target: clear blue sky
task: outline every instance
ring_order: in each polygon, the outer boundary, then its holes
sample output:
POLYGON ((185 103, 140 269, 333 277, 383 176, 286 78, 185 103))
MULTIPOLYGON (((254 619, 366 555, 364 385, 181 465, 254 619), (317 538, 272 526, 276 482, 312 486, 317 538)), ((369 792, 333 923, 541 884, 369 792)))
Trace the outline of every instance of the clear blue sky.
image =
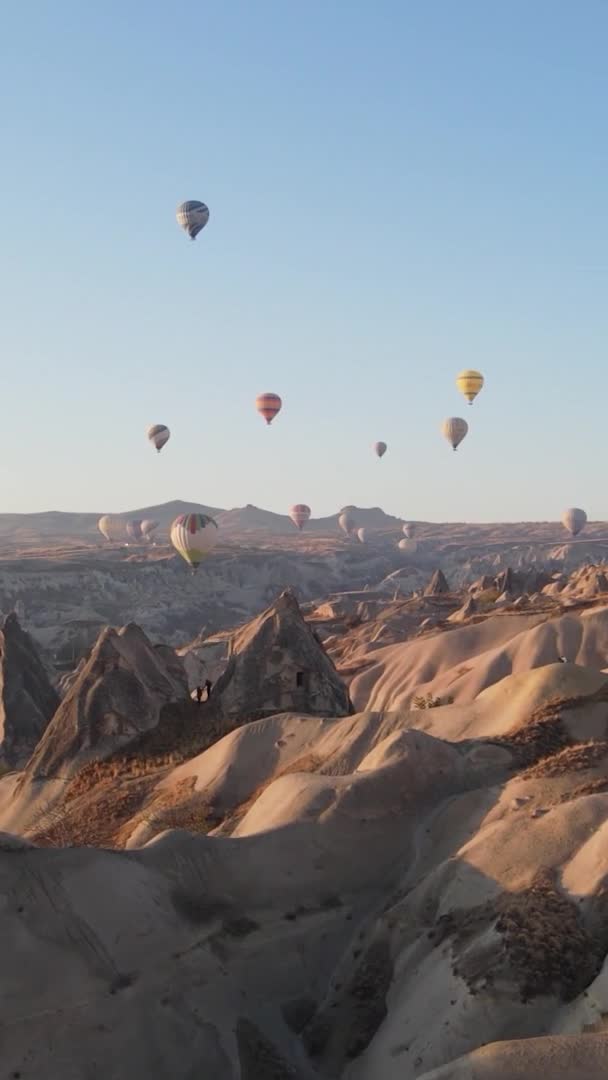
POLYGON ((225 507, 251 502, 281 512, 293 501, 308 502, 319 516, 347 503, 377 505, 402 516, 438 520, 548 519, 575 503, 595 518, 608 518, 608 4, 603 0, 306 0, 215 0, 208 2, 26 1, 3 5, 0 20, 1 151, 0 348, 4 453, 0 465, 0 511, 56 509, 118 511, 179 497, 225 507), (176 203, 193 197, 206 201, 212 214, 206 230, 192 244, 174 221, 176 203), (486 373, 487 385, 471 410, 456 392, 453 377, 468 365, 486 373), (464 415, 472 429, 456 455, 437 430, 448 415, 464 415), (269 429, 254 410, 254 396, 267 389, 283 395, 284 411, 269 429), (174 435, 160 457, 145 443, 145 427, 167 422, 174 435), (381 463, 369 450, 376 438, 390 445, 381 463))

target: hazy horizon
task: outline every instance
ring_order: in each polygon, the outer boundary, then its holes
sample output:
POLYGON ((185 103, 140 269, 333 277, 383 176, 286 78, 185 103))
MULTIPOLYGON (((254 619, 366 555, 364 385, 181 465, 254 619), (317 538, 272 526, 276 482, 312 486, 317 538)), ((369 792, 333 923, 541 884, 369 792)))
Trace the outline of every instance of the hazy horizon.
POLYGON ((1 350, 4 366, 0 512, 117 512, 171 501, 176 487, 202 489, 201 503, 228 508, 252 504, 280 513, 303 501, 321 518, 350 503, 428 522, 558 521, 564 506, 581 505, 592 521, 607 518, 602 438, 606 392, 608 122, 606 112, 608 7, 593 0, 579 10, 562 0, 494 6, 471 0, 456 6, 383 0, 373 8, 356 0, 344 11, 315 0, 304 8, 263 0, 258 4, 149 4, 143 17, 112 0, 100 9, 62 0, 57 7, 6 7, 0 57, 5 109, 1 350), (202 198, 210 208, 209 225, 192 244, 174 222, 178 201, 202 198), (487 384, 471 409, 456 390, 454 377, 464 366, 483 370, 487 384), (467 418, 470 434, 454 455, 438 430, 449 414, 467 418), (256 413, 253 399, 263 390, 281 394, 284 409, 269 429, 256 413), (159 456, 145 441, 146 425, 168 423, 173 437, 159 456), (380 462, 370 448, 377 438, 390 447, 380 462))

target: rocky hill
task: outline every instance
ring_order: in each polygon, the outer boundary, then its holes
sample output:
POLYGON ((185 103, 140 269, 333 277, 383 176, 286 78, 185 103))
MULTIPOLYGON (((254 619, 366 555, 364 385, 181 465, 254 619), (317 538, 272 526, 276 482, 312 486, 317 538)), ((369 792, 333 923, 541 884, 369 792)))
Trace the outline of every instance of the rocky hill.
POLYGON ((602 568, 584 568, 570 576, 501 573, 457 590, 447 574, 431 573, 408 599, 366 589, 334 594, 302 608, 289 590, 253 619, 223 633, 201 634, 177 650, 154 646, 138 627, 104 631, 73 675, 26 768, 0 777, 0 885, 6 930, 0 995, 4 1019, 3 1064, 8 1076, 43 1074, 50 1080, 78 1080, 94 1063, 101 1076, 189 1080, 200 1072, 226 1080, 545 1080, 546 1076, 599 1080, 608 1073, 608 911, 605 882, 608 876, 608 604, 602 568), (213 672, 210 700, 191 700, 192 679, 213 672), (61 978, 47 978, 60 955, 61 978))

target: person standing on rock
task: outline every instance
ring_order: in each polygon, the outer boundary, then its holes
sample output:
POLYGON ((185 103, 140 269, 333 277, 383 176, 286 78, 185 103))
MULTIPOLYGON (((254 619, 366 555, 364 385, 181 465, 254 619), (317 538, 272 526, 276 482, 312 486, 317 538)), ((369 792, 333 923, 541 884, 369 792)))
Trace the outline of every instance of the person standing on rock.
POLYGON ((212 682, 208 679, 207 678, 205 682, 206 694, 206 698, 208 701, 211 695, 212 687, 212 682))
POLYGON ((197 686, 196 689, 196 696, 198 704, 200 704, 202 700, 203 688, 202 686, 197 686))

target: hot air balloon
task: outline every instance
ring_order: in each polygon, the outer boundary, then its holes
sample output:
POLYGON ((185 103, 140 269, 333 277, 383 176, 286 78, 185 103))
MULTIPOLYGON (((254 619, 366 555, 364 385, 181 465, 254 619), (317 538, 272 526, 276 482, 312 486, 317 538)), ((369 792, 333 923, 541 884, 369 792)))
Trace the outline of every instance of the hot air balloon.
POLYGON ((584 510, 577 508, 568 508, 562 515, 561 521, 565 528, 574 536, 578 535, 584 527, 587 521, 587 516, 584 510))
POLYGON ((183 203, 178 206, 176 213, 176 218, 178 223, 188 234, 193 241, 209 221, 209 209, 203 202, 192 200, 183 203))
POLYGON ((458 389, 467 399, 470 406, 484 384, 484 376, 479 372, 471 369, 467 369, 459 373, 456 379, 456 384, 458 389))
POLYGON ((357 536, 359 540, 362 544, 366 542, 366 530, 363 526, 357 530, 357 536))
POLYGON ((280 410, 282 406, 281 398, 277 394, 268 392, 260 395, 256 398, 256 409, 265 419, 268 426, 280 410))
POLYGON ((373 449, 376 454, 380 459, 384 455, 387 449, 387 445, 384 441, 379 441, 373 444, 373 449))
POLYGON ((455 451, 466 435, 468 431, 468 424, 464 419, 456 417, 452 417, 445 420, 442 425, 442 433, 451 445, 454 451, 455 451))
POLYGON ((294 504, 289 511, 289 516, 298 529, 301 530, 306 522, 308 521, 311 515, 311 508, 304 504, 294 504))
POLYGON ((345 509, 340 515, 338 519, 338 525, 347 536, 355 529, 355 521, 350 511, 345 509))
POLYGON ((170 437, 170 431, 168 427, 160 424, 150 426, 147 430, 147 437, 159 453, 170 437))
POLYGON ((127 522, 126 527, 126 531, 127 535, 132 541, 142 540, 142 521, 138 519, 132 519, 127 522))
POLYGON ((403 533, 407 539, 411 539, 415 536, 416 527, 414 523, 405 523, 402 528, 403 533))
POLYGON ((149 519, 145 519, 141 524, 141 532, 143 537, 150 540, 153 534, 159 526, 159 523, 153 520, 149 519))
POLYGON ((97 527, 107 541, 111 541, 112 537, 112 529, 113 521, 111 515, 104 515, 98 520, 97 527))
POLYGON ((404 538, 398 542, 398 547, 401 551, 405 553, 412 554, 416 552, 418 546, 416 541, 409 539, 404 538))
POLYGON ((202 560, 208 556, 217 543, 219 535, 218 527, 214 519, 205 514, 197 513, 191 513, 178 516, 172 524, 170 534, 171 543, 175 549, 190 566, 194 571, 202 560))

